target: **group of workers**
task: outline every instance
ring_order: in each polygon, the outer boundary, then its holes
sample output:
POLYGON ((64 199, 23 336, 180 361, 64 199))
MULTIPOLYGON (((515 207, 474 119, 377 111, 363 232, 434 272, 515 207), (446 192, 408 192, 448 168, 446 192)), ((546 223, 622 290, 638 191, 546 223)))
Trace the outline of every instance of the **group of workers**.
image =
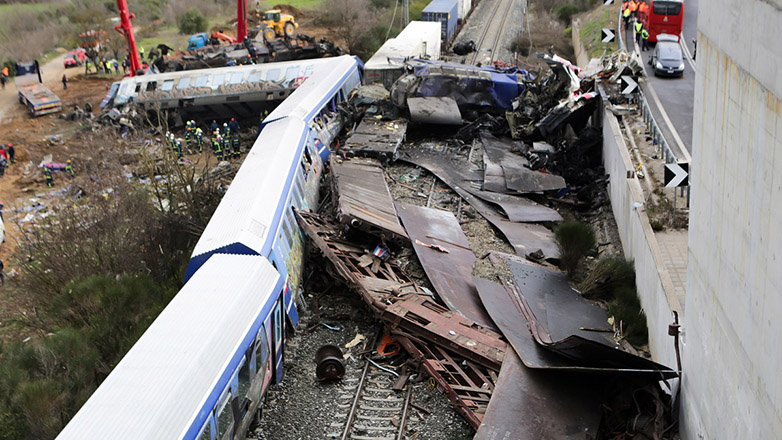
POLYGON ((115 74, 119 74, 120 64, 116 59, 106 60, 105 58, 97 60, 94 62, 89 57, 85 59, 85 74, 89 74, 92 69, 97 73, 110 75, 112 72, 112 67, 115 74))
MULTIPOLYGON (((53 164, 45 164, 43 168, 44 175, 47 187, 51 189, 54 185, 53 175, 54 169, 53 164)), ((64 169, 65 173, 71 178, 75 178, 75 172, 72 163, 69 158, 66 162, 64 169)))
POLYGON ((634 32, 636 44, 638 44, 642 51, 646 51, 648 48, 649 31, 644 25, 641 17, 648 17, 649 4, 642 0, 625 0, 622 4, 622 13, 625 29, 632 24, 632 28, 634 32))
MULTIPOLYGON (((230 121, 223 123, 222 129, 214 119, 209 129, 212 134, 211 139, 212 151, 216 158, 221 161, 227 158, 240 158, 240 150, 239 123, 232 117, 230 121)), ((184 153, 183 146, 191 153, 203 151, 204 137, 203 131, 193 119, 186 122, 184 138, 184 146, 181 138, 176 138, 173 133, 168 132, 166 135, 166 141, 169 149, 175 153, 178 159, 182 158, 184 153)))

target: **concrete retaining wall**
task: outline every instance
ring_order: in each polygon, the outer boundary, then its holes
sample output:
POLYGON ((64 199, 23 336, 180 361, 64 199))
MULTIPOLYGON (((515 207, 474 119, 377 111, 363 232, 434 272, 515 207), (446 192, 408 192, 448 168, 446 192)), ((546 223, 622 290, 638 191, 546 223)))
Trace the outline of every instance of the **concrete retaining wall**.
POLYGON ((575 64, 582 68, 586 68, 586 67, 589 62, 589 56, 584 46, 581 41, 580 36, 580 20, 573 20, 571 24, 571 32, 572 42, 574 49, 576 59, 574 60, 575 64))
POLYGON ((640 183, 633 172, 633 166, 617 119, 609 110, 605 109, 603 123, 603 158, 606 172, 610 177, 608 190, 613 212, 618 228, 626 259, 634 261, 638 293, 647 318, 649 330, 649 347, 654 360, 675 369, 677 365, 673 337, 668 335, 668 325, 673 322, 673 311, 682 312, 672 282, 643 206, 644 198, 640 183))
POLYGON ((699 171, 691 176, 692 189, 686 302, 685 343, 681 434, 683 439, 778 439, 782 438, 782 301, 782 155, 782 58, 778 33, 782 26, 782 0, 711 0, 700 2, 692 157, 699 171))

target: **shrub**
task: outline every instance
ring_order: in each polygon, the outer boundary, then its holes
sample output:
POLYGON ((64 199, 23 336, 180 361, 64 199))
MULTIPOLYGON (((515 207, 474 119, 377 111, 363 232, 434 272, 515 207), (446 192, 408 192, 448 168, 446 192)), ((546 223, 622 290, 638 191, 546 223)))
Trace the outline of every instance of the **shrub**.
POLYGON ((178 17, 177 22, 180 33, 188 35, 207 31, 208 26, 208 22, 205 16, 198 10, 194 8, 191 8, 178 17))
POLYGON ((564 222, 555 229, 554 234, 559 247, 560 255, 561 265, 568 273, 571 278, 575 275, 583 259, 586 255, 596 244, 596 239, 594 231, 589 225, 575 221, 564 222))
POLYGON ((566 3, 560 5, 555 8, 553 12, 560 21, 566 24, 570 23, 573 16, 581 11, 578 6, 571 3, 566 3))
POLYGON ((608 302, 608 311, 615 317, 615 321, 617 326, 622 323, 623 334, 630 343, 636 346, 645 345, 648 341, 648 329, 645 314, 642 308, 634 285, 632 288, 625 286, 614 290, 615 300, 608 302))

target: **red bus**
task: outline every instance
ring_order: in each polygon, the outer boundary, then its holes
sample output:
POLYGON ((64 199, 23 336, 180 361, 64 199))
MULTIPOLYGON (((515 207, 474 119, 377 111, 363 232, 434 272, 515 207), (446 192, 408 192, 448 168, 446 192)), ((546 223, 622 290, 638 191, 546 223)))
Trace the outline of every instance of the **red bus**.
POLYGON ((648 6, 641 10, 639 7, 639 15, 642 22, 649 31, 649 42, 657 42, 657 34, 669 34, 679 38, 682 33, 684 5, 683 0, 647 0, 648 6))

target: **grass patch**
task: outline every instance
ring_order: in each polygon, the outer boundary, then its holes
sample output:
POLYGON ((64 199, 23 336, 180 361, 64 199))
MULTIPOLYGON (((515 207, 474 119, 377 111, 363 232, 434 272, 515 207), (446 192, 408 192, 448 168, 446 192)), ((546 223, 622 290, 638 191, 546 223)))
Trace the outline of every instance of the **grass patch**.
POLYGON ((13 11, 22 10, 36 12, 54 12, 67 6, 67 3, 50 2, 52 3, 22 3, 0 4, 0 21, 7 14, 13 11))
POLYGON ((609 313, 614 317, 617 327, 621 324, 623 335, 630 343, 636 346, 641 346, 648 343, 648 331, 645 314, 638 297, 635 282, 635 275, 633 263, 620 258, 605 258, 600 260, 577 287, 584 297, 594 300, 604 301, 607 305, 609 313))
MULTIPOLYGON (((274 6, 281 4, 289 5, 302 10, 307 11, 313 11, 317 9, 321 4, 323 0, 288 0, 284 1, 265 1, 261 2, 262 11, 273 9, 274 6)), ((250 7, 248 3, 248 13, 255 14, 254 8, 254 4, 251 12, 250 7)))
POLYGON ((577 17, 580 21, 580 35, 582 43, 591 57, 598 58, 605 52, 612 52, 618 49, 617 42, 605 43, 601 43, 601 29, 606 28, 616 29, 618 13, 621 6, 618 2, 612 5, 605 6, 601 5, 577 17))
POLYGON ((577 221, 565 222, 555 228, 554 233, 560 252, 561 265, 572 279, 575 275, 583 260, 589 251, 593 249, 596 244, 596 238, 595 233, 591 226, 577 221))

